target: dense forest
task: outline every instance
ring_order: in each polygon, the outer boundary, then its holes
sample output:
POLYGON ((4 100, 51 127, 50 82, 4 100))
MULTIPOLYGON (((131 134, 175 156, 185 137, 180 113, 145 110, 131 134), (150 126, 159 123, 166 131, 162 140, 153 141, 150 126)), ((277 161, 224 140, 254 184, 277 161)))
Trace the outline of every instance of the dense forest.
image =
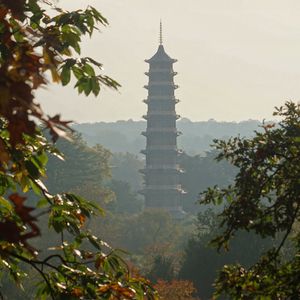
MULTIPOLYGON (((255 261, 258 256, 257 249, 264 250, 263 246, 272 242, 263 241, 254 236, 240 235, 234 244, 230 254, 219 254, 207 244, 216 232, 217 225, 216 208, 199 205, 199 194, 210 186, 218 185, 224 187, 233 182, 237 170, 225 161, 217 162, 215 158, 217 154, 216 150, 212 150, 201 155, 189 155, 184 153, 179 157, 181 165, 185 171, 181 176, 181 182, 187 192, 182 198, 182 206, 187 215, 181 220, 175 220, 166 212, 154 209, 145 210, 143 197, 137 192, 142 188, 143 180, 142 175, 139 171, 144 163, 139 156, 129 153, 113 153, 99 144, 92 147, 88 146, 81 134, 75 134, 72 141, 59 140, 57 145, 64 154, 64 161, 59 160, 55 155, 49 158, 47 173, 48 179, 46 183, 51 193, 58 193, 64 191, 76 193, 101 205, 105 212, 103 216, 91 221, 88 225, 93 232, 116 248, 122 249, 128 252, 128 259, 134 267, 153 282, 158 284, 158 288, 163 292, 172 284, 176 287, 186 284, 192 285, 188 289, 193 291, 194 298, 208 299, 213 291, 212 285, 218 269, 226 263, 232 263, 238 261, 248 264, 255 261), (251 248, 244 242, 251 240, 251 248)), ((35 241, 35 245, 51 247, 53 237, 47 235, 35 241)), ((21 293, 20 298, 30 297, 30 293, 25 295, 21 293)), ((42 220, 41 227, 47 230, 42 220)))
POLYGON ((115 247, 128 251, 129 259, 133 266, 154 282, 161 280, 166 283, 174 282, 179 286, 184 282, 191 282, 195 290, 194 295, 207 300, 213 292, 212 285, 219 269, 225 264, 238 262, 247 265, 251 265, 267 247, 273 244, 273 239, 262 239, 253 234, 240 233, 232 245, 230 253, 224 253, 219 254, 212 248, 208 246, 209 242, 217 233, 218 223, 216 215, 220 209, 213 206, 199 205, 200 194, 209 187, 217 185, 222 188, 233 183, 237 170, 225 161, 215 161, 218 151, 213 149, 200 155, 190 155, 184 152, 179 159, 184 172, 181 176, 181 183, 187 192, 182 197, 182 206, 187 215, 181 220, 175 220, 165 212, 158 210, 144 210, 144 199, 138 192, 142 188, 143 178, 139 170, 143 167, 144 163, 140 156, 130 153, 118 152, 114 153, 99 145, 90 147, 81 134, 76 134, 72 142, 61 140, 57 144, 65 155, 65 161, 60 161, 55 157, 51 157, 48 166, 48 180, 47 185, 56 192, 63 190, 75 192, 100 204, 105 209, 105 217, 92 221, 89 225, 95 233, 115 247))
MULTIPOLYGON (((180 220, 173 219, 168 213, 160 210, 150 209, 145 210, 143 197, 138 193, 143 185, 143 177, 139 171, 145 163, 140 156, 127 152, 112 152, 101 145, 89 146, 82 134, 75 133, 71 141, 65 140, 59 140, 57 145, 64 155, 64 162, 54 155, 50 157, 48 163, 46 184, 52 193, 58 193, 62 191, 76 193, 99 204, 104 210, 104 216, 90 221, 88 226, 93 232, 116 248, 125 250, 131 265, 153 282, 161 293, 167 293, 169 288, 190 291, 191 299, 209 299, 213 291, 213 284, 218 272, 225 264, 238 263, 248 266, 254 263, 263 252, 277 242, 271 238, 263 239, 254 234, 240 232, 231 245, 231 251, 218 253, 209 246, 209 241, 218 234, 219 221, 217 215, 220 209, 212 205, 200 205, 199 201, 202 192, 212 186, 226 187, 234 182, 237 173, 237 169, 224 160, 218 162, 216 158, 219 152, 213 149, 198 155, 190 155, 184 152, 179 157, 180 163, 185 172, 181 175, 181 183, 187 192, 182 197, 182 206, 186 214, 184 218, 180 220)), ((35 240, 35 245, 50 247, 56 239, 55 235, 47 234, 35 240)), ((30 299, 31 295, 28 291, 24 293, 15 291, 14 299, 30 299)), ((43 219, 41 219, 41 229, 47 231, 43 219)))

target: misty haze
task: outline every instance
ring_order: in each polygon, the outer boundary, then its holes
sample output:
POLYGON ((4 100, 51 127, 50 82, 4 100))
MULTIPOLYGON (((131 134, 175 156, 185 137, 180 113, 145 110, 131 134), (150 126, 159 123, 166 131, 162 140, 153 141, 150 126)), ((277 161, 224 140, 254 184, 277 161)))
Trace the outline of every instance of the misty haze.
POLYGON ((40 299, 167 300, 252 299, 270 300, 300 299, 300 71, 300 2, 295 0, 225 0, 208 1, 82 0, 0 0, 0 300, 40 299))

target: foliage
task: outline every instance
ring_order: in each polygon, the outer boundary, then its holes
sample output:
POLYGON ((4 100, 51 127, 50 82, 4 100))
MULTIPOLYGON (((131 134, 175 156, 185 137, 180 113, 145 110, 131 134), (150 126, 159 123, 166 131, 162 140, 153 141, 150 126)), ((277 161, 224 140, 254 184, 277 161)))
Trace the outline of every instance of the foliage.
POLYGON ((153 249, 163 248, 165 244, 175 244, 172 242, 180 240, 179 227, 172 219, 168 213, 157 209, 149 209, 137 214, 124 214, 123 212, 119 214, 114 213, 100 220, 96 224, 93 220, 91 226, 97 234, 103 236, 111 242, 115 246, 126 250, 133 254, 137 254, 139 255, 149 252, 152 254, 153 249))
POLYGON ((112 177, 117 180, 125 182, 128 182, 135 192, 142 188, 143 178, 139 170, 144 167, 144 162, 135 155, 128 153, 113 153, 111 161, 112 167, 112 177))
POLYGON ((174 264, 172 257, 167 257, 163 255, 159 254, 158 254, 154 257, 154 261, 153 263, 150 271, 147 275, 147 279, 148 278, 153 282, 157 282, 157 280, 164 280, 169 281, 175 277, 175 272, 173 262, 174 264))
POLYGON ((96 234, 102 237, 115 247, 126 250, 130 255, 130 261, 134 267, 139 269, 137 270, 152 282, 158 279, 170 279, 174 278, 179 270, 184 247, 191 234, 195 229, 194 220, 180 221, 172 219, 169 214, 163 211, 155 209, 150 209, 137 214, 117 213, 106 211, 106 216, 98 220, 92 220, 90 227, 96 234))
MULTIPOLYGON (((121 158, 116 162, 109 151, 100 145, 89 148, 78 134, 72 136, 72 141, 64 140, 58 140, 57 147, 64 153, 64 161, 59 160, 56 156, 51 156, 47 165, 47 187, 53 192, 58 193, 62 191, 70 191, 81 195, 98 203, 107 210, 113 213, 134 213, 141 212, 143 207, 143 201, 132 189, 128 182, 114 179, 120 177, 118 174, 125 173, 123 178, 135 181, 134 176, 125 176, 128 168, 130 169, 129 174, 133 173, 134 168, 131 167, 131 161, 125 163, 125 159, 129 157, 135 158, 133 155, 125 154, 124 156, 120 154, 116 156, 121 158), (118 168, 117 175, 113 170, 118 168)), ((140 161, 137 160, 133 163, 140 161)))
POLYGON ((80 55, 80 43, 82 36, 92 34, 96 28, 97 24, 106 25, 107 21, 93 6, 86 9, 69 12, 55 6, 52 1, 40 0, 0 0, 0 161, 0 274, 8 274, 20 287, 28 269, 39 275, 40 279, 36 291, 36 299, 125 299, 134 299, 155 298, 154 292, 145 279, 131 277, 125 264, 116 251, 86 229, 85 222, 93 215, 102 211, 98 206, 72 193, 52 194, 45 186, 42 178, 46 173, 46 165, 49 154, 60 156, 58 150, 43 136, 41 127, 48 130, 54 142, 60 136, 67 136, 68 122, 62 121, 59 115, 52 117, 46 116, 34 98, 34 91, 47 84, 47 73, 51 74, 51 81, 65 85, 69 83, 73 74, 78 93, 98 95, 102 85, 116 89, 119 85, 109 77, 95 72, 95 68, 101 71, 101 64, 88 57, 75 58, 74 52, 80 55), (48 215, 48 227, 60 237, 60 243, 56 245, 54 254, 44 257, 29 243, 29 239, 40 235, 40 229, 37 224, 38 219, 41 214, 48 215), (37 202, 28 207, 26 192, 33 190, 39 198, 37 202), (52 10, 51 15, 47 14, 46 8, 52 10))
POLYGON ((219 225, 219 221, 216 212, 210 209, 198 214, 197 226, 197 230, 194 236, 190 238, 185 248, 185 251, 179 271, 178 278, 191 281, 198 290, 198 296, 202 299, 210 299, 213 292, 213 284, 219 270, 226 264, 240 263, 248 267, 254 263, 264 251, 273 245, 273 239, 263 239, 256 235, 245 232, 239 232, 236 237, 232 242, 230 252, 225 252, 217 253, 213 247, 209 246, 209 242, 213 237, 219 233, 218 227, 219 225))
POLYGON ((278 245, 265 253, 255 264, 248 268, 240 265, 224 266, 217 279, 215 296, 225 293, 232 299, 298 299, 300 295, 300 283, 299 279, 300 271, 299 259, 300 255, 300 233, 297 229, 300 217, 300 187, 299 183, 300 173, 300 106, 292 102, 287 102, 284 107, 276 108, 274 115, 282 118, 278 124, 268 124, 263 126, 264 132, 258 133, 251 139, 232 138, 228 141, 217 141, 216 146, 221 152, 217 159, 226 159, 239 169, 234 185, 224 189, 209 188, 203 196, 202 203, 225 203, 225 207, 220 216, 223 232, 212 241, 219 249, 223 247, 228 248, 230 240, 241 230, 254 232, 262 237, 273 237, 279 240, 278 245), (288 256, 282 255, 282 249, 290 237, 293 241, 293 252, 288 256))
POLYGON ((170 281, 158 280, 157 284, 155 286, 162 300, 198 300, 193 295, 196 291, 195 287, 194 287, 192 282, 187 281, 183 280, 174 280, 170 281))
POLYGON ((209 151, 211 152, 206 152, 206 154, 202 156, 199 155, 191 156, 184 153, 180 156, 180 165, 185 171, 181 176, 180 180, 182 185, 187 192, 187 193, 182 196, 182 203, 183 209, 187 212, 194 214, 198 212, 203 208, 198 205, 197 201, 199 193, 203 191, 212 185, 226 186, 233 182, 236 171, 229 163, 225 162, 216 162, 214 158, 218 153, 215 151, 209 151))
POLYGON ((130 184, 127 182, 113 179, 108 184, 109 188, 113 191, 115 195, 115 199, 109 203, 108 202, 107 208, 110 212, 119 213, 126 213, 133 214, 137 213, 142 212, 144 205, 144 201, 138 197, 137 193, 132 191, 130 184))
POLYGON ((148 209, 143 212, 135 216, 130 218, 131 219, 125 229, 127 233, 125 242, 126 249, 135 253, 145 253, 148 249, 152 249, 157 246, 162 247, 162 244, 169 243, 178 236, 178 232, 179 228, 171 217, 167 212, 156 209, 148 209))
POLYGON ((49 190, 54 193, 58 193, 65 191, 77 193, 102 205, 102 206, 113 198, 113 192, 104 186, 107 180, 110 180, 111 174, 110 163, 111 153, 99 144, 91 148, 87 146, 78 134, 72 134, 72 141, 61 139, 56 144, 59 149, 63 152, 64 161, 61 160, 54 156, 50 156, 47 166, 47 178, 46 182, 49 190))

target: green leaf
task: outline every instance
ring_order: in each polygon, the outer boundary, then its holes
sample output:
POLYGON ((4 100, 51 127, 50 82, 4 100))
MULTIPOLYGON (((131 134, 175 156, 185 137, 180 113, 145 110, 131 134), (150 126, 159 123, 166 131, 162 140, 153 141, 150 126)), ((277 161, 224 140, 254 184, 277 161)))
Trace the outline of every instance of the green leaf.
POLYGON ((8 211, 12 211, 12 207, 9 201, 2 197, 0 197, 0 203, 1 213, 3 209, 7 210, 8 211))
POLYGON ((77 79, 81 79, 84 75, 83 71, 79 68, 77 66, 73 66, 72 69, 74 75, 77 79))
POLYGON ((47 152, 42 152, 42 153, 38 155, 38 158, 39 160, 42 164, 44 166, 46 165, 48 161, 48 157, 46 153, 47 152))
POLYGON ((92 80, 92 90, 94 95, 97 96, 99 94, 100 90, 100 86, 99 82, 98 82, 96 77, 94 77, 90 80, 92 80))
POLYGON ((39 200, 37 204, 38 209, 39 208, 42 208, 48 205, 49 205, 49 203, 47 199, 45 198, 43 198, 39 200))
POLYGON ((74 43, 72 46, 77 53, 80 54, 81 54, 81 49, 79 43, 74 43))
POLYGON ((36 195, 41 195, 42 192, 41 191, 40 187, 32 180, 30 180, 30 185, 33 191, 36 195))
POLYGON ((91 92, 93 87, 92 81, 93 80, 89 79, 84 83, 84 92, 87 97, 91 92))
POLYGON ((64 86, 66 85, 70 82, 71 76, 71 71, 69 66, 65 65, 64 66, 62 69, 61 76, 62 85, 64 86))
POLYGON ((36 165, 31 161, 26 161, 25 164, 26 168, 30 175, 31 176, 35 179, 39 178, 40 176, 40 171, 36 165))
POLYGON ((88 75, 91 76, 95 76, 95 72, 92 66, 88 64, 85 64, 83 67, 84 72, 88 75))

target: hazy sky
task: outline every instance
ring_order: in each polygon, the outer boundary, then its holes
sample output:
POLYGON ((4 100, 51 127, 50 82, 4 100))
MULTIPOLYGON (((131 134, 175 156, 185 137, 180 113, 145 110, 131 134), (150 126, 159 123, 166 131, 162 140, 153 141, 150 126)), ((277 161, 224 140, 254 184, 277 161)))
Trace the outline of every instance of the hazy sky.
POLYGON ((125 120, 130 119, 139 120, 146 111, 146 105, 141 101, 147 97, 147 91, 141 87, 147 83, 147 78, 144 74, 149 66, 143 60, 150 57, 157 51, 160 17, 163 22, 164 47, 167 53, 178 61, 173 67, 179 74, 174 78, 180 87, 175 95, 182 101, 177 106, 177 111, 181 116, 195 120, 206 120, 212 118, 225 121, 271 118, 272 107, 281 105, 287 100, 300 100, 300 0, 119 0, 60 0, 59 5, 67 9, 84 8, 89 4, 95 6, 108 18, 110 25, 84 42, 83 55, 92 56, 104 64, 105 72, 121 83, 122 87, 119 92, 105 90, 98 98, 79 96, 72 86, 65 88, 52 86, 37 94, 48 114, 60 112, 64 118, 82 122, 125 120))

